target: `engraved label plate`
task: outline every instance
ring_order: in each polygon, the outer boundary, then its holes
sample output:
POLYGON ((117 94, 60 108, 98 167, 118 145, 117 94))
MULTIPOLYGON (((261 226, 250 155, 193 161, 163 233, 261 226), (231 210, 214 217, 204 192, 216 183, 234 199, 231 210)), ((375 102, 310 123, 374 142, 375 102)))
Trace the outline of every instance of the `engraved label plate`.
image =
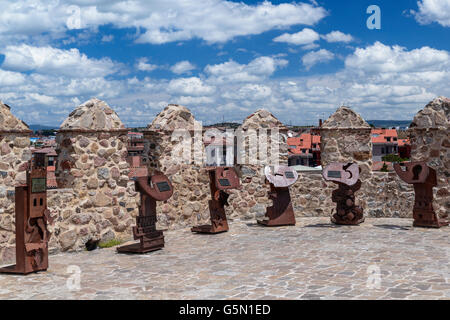
POLYGON ((41 193, 46 191, 46 178, 33 178, 31 182, 32 186, 32 193, 41 193))
POLYGON ((295 178, 294 173, 291 171, 286 171, 285 173, 285 177, 289 179, 291 179, 295 178))
POLYGON ((231 186, 231 185, 228 179, 219 179, 219 183, 220 185, 225 187, 226 186, 231 186))
POLYGON ((160 192, 163 192, 170 191, 170 184, 169 186, 168 182, 162 181, 164 182, 160 182, 156 183, 157 186, 160 192))
POLYGON ((341 171, 328 171, 327 176, 329 178, 341 178, 341 171))

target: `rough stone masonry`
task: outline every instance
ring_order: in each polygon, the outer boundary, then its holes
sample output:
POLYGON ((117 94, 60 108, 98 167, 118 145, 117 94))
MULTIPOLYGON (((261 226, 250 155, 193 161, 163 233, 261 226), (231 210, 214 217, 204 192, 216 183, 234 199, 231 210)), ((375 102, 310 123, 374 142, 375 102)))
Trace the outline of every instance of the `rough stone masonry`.
POLYGON ((14 259, 15 255, 15 239, 14 235, 15 227, 15 207, 14 203, 15 199, 15 186, 26 182, 26 164, 31 159, 30 138, 31 131, 27 125, 22 121, 13 116, 9 106, 0 101, 0 261, 9 261, 14 259))
POLYGON ((126 160, 127 154, 127 130, 115 112, 103 101, 96 99, 91 99, 76 108, 62 124, 57 134, 58 154, 56 175, 58 180, 58 187, 67 191, 50 192, 49 207, 53 214, 57 217, 52 229, 54 236, 51 240, 50 246, 64 251, 69 249, 78 250, 83 248, 88 240, 97 240, 106 241, 117 238, 122 239, 128 239, 131 234, 131 227, 134 223, 134 218, 137 213, 137 204, 138 198, 134 188, 134 182, 128 178, 129 166, 126 160))

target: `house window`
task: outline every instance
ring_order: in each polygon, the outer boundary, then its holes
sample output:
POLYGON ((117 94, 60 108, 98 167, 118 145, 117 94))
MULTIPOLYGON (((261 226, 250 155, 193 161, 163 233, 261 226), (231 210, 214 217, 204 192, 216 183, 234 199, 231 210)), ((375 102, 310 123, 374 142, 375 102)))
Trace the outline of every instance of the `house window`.
POLYGON ((54 166, 54 157, 48 157, 48 166, 54 166))

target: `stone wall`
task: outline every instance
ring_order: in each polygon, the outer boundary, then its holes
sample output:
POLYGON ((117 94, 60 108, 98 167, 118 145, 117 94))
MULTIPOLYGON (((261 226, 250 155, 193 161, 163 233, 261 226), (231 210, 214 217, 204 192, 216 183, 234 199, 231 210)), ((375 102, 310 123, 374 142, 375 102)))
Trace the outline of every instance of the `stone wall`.
POLYGON ((434 199, 433 206, 436 212, 442 217, 447 216, 450 211, 450 188, 449 184, 450 172, 450 99, 443 97, 438 97, 427 105, 424 109, 417 113, 409 130, 412 145, 411 158, 412 161, 426 161, 428 165, 436 170, 438 186, 434 190, 434 199))
POLYGON ((205 160, 201 126, 189 110, 183 106, 171 104, 166 107, 148 126, 144 133, 145 144, 144 149, 144 160, 151 174, 157 169, 167 175, 173 184, 174 192, 172 197, 164 203, 158 202, 158 227, 163 228, 178 228, 206 222, 209 218, 209 211, 207 211, 209 195, 209 178, 206 169, 201 166, 205 160))
POLYGON ((9 260, 15 253, 15 238, 14 234, 15 226, 15 187, 26 182, 26 177, 25 172, 27 163, 31 158, 30 142, 29 137, 31 132, 26 124, 22 121, 18 119, 12 114, 9 106, 0 101, 0 261, 9 260))
POLYGON ((137 214, 137 204, 138 198, 134 188, 134 182, 128 178, 129 166, 126 160, 127 156, 127 131, 117 115, 106 103, 97 99, 91 99, 75 109, 63 123, 57 135, 57 174, 58 187, 72 189, 72 196, 70 191, 56 192, 49 201, 49 207, 59 213, 55 227, 55 233, 59 247, 63 250, 84 248, 86 241, 90 239, 104 241, 114 238, 122 238, 127 239, 131 237, 131 227, 136 223, 134 218, 137 214))
MULTIPOLYGON (((357 205, 361 206, 364 209, 368 208, 367 202, 370 198, 366 197, 373 194, 373 187, 368 183, 372 178, 372 153, 371 128, 367 122, 358 114, 349 108, 344 106, 338 109, 332 116, 324 122, 320 130, 321 138, 321 161, 323 167, 333 162, 355 162, 359 165, 360 171, 360 179, 362 183, 362 187, 356 194, 357 205)), ((327 184, 337 188, 335 184, 331 182, 327 182, 327 184)))

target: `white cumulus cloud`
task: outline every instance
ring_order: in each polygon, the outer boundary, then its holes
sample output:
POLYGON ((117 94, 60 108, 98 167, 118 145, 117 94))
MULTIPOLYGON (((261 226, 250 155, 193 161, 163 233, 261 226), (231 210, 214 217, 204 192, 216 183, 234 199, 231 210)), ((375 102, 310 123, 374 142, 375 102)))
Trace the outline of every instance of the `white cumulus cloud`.
POLYGON ((450 27, 450 0, 419 0, 418 3, 418 11, 411 10, 417 21, 422 24, 429 24, 433 22, 436 22, 445 27, 450 27))
POLYGON ((397 45, 391 46, 384 45, 380 41, 365 48, 357 48, 353 54, 346 58, 345 62, 346 66, 355 69, 360 69, 369 72, 407 72, 430 71, 439 71, 449 64, 449 54, 447 51, 434 49, 429 47, 423 47, 409 51, 405 48, 397 45))
POLYGON ((353 41, 353 37, 349 34, 345 34, 339 31, 333 31, 321 37, 326 40, 326 41, 331 43, 340 42, 348 43, 353 41))
POLYGON ((195 66, 188 61, 181 61, 177 63, 170 68, 171 71, 176 74, 181 74, 186 73, 195 69, 195 66))
POLYGON ((5 57, 4 61, 1 67, 6 70, 23 72, 30 71, 43 74, 64 75, 72 77, 103 77, 114 73, 118 71, 118 65, 108 58, 96 59, 89 58, 84 54, 80 53, 77 48, 66 50, 55 48, 49 46, 43 47, 37 47, 23 44, 18 46, 11 45, 0 51, 5 57))
POLYGON ((288 62, 287 60, 263 56, 264 57, 259 57, 246 64, 240 64, 232 60, 220 64, 212 65, 208 65, 205 67, 205 71, 209 76, 210 81, 219 83, 232 82, 237 82, 260 81, 270 76, 278 69, 287 66, 288 62))
POLYGON ((175 93, 183 95, 194 96, 202 96, 211 94, 215 91, 215 87, 204 84, 200 78, 196 77, 192 77, 188 78, 182 78, 174 79, 170 81, 167 89, 169 93, 175 93))
POLYGON ((158 68, 158 66, 153 64, 148 63, 148 59, 146 58, 139 58, 136 64, 136 69, 138 69, 140 71, 150 72, 158 68))
POLYGON ((220 0, 207 0, 203 1, 193 0, 152 0, 116 1, 94 0, 90 1, 78 0, 37 0, 29 1, 1 0, 0 5, 0 40, 11 42, 48 32, 52 37, 60 37, 71 29, 88 29, 96 33, 99 26, 110 24, 117 28, 136 28, 140 31, 136 36, 136 42, 158 44, 176 41, 193 39, 197 38, 212 43, 226 42, 238 36, 256 35, 274 29, 281 29, 296 25, 314 25, 327 15, 326 9, 310 3, 291 3, 273 4, 267 1, 252 5, 239 2, 220 0))
POLYGON ((285 33, 273 39, 273 41, 278 42, 283 42, 296 45, 306 45, 311 44, 320 39, 320 38, 319 34, 315 31, 309 28, 306 28, 301 31, 293 34, 285 33))
POLYGON ((302 57, 302 62, 303 64, 306 68, 308 70, 318 63, 322 63, 330 61, 334 59, 335 55, 331 52, 325 49, 323 49, 316 51, 312 51, 306 54, 302 57))

